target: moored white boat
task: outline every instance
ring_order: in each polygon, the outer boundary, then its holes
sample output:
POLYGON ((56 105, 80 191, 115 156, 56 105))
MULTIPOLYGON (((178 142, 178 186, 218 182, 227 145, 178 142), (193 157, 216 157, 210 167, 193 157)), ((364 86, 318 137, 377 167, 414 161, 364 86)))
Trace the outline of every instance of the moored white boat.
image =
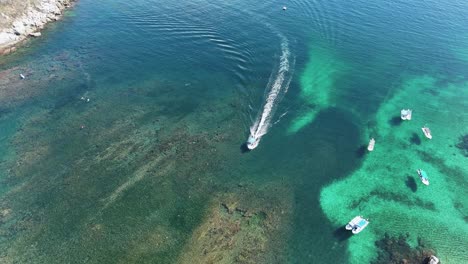
POLYGON ((436 256, 432 255, 431 256, 429 260, 429 263, 427 264, 439 264, 440 261, 439 260, 436 256))
POLYGON ((429 185, 429 182, 428 177, 426 172, 421 169, 418 169, 417 172, 423 184, 428 185, 429 185))
POLYGON ((422 127, 422 130, 424 134, 427 138, 432 139, 432 135, 430 130, 427 126, 423 126, 425 127, 422 127))
POLYGON ((401 119, 404 120, 411 120, 412 116, 412 110, 410 109, 402 109, 401 112, 401 119))
POLYGON ((373 138, 371 138, 368 145, 368 151, 373 151, 374 149, 375 143, 375 139, 373 138))
POLYGON ((366 228, 369 223, 369 221, 361 216, 357 216, 351 220, 346 226, 346 230, 352 230, 353 235, 354 234, 357 234, 361 232, 364 228, 366 228))

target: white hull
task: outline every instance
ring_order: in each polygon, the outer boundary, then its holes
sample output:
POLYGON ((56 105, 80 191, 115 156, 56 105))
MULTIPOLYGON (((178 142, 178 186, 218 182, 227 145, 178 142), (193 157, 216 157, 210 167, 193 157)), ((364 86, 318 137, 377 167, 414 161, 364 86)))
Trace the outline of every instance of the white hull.
POLYGON ((401 119, 404 120, 411 120, 412 116, 412 110, 408 109, 405 109, 401 110, 401 119))
POLYGON ((432 255, 430 258, 429 264, 439 264, 439 260, 436 256, 432 255))
POLYGON ((246 143, 248 149, 251 150, 255 149, 258 145, 259 141, 259 139, 254 137, 255 136, 250 135, 246 143))
POLYGON ((428 139, 432 139, 432 137, 430 129, 427 127, 423 127, 422 130, 424 134, 428 139))
POLYGON ((352 230, 353 235, 354 234, 358 234, 359 233, 366 228, 369 223, 369 221, 360 216, 357 216, 354 218, 345 226, 346 230, 352 230))
POLYGON ((427 186, 429 185, 429 181, 427 177, 428 176, 424 177, 421 169, 419 169, 417 170, 418 176, 419 176, 422 183, 427 186))
POLYGON ((247 147, 250 151, 251 150, 255 149, 258 145, 259 144, 251 144, 247 143, 247 147))
POLYGON ((366 228, 368 224, 368 222, 363 226, 358 228, 354 228, 352 231, 353 234, 357 234, 361 232, 363 229, 364 231, 365 226, 366 228))
POLYGON ((369 143, 368 146, 368 151, 373 151, 374 149, 375 144, 375 140, 372 138, 369 143))

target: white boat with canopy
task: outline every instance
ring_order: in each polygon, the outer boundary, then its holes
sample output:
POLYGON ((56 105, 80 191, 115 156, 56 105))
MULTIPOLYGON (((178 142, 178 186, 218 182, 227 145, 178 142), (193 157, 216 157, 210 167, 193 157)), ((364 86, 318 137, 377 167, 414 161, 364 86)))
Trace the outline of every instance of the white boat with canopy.
POLYGON ((357 216, 351 220, 346 226, 346 230, 351 230, 353 234, 357 234, 361 232, 362 230, 366 228, 369 223, 369 221, 361 216, 357 216))
POLYGON ((412 110, 410 109, 402 109, 401 112, 401 119, 404 120, 411 120, 412 116, 412 110))

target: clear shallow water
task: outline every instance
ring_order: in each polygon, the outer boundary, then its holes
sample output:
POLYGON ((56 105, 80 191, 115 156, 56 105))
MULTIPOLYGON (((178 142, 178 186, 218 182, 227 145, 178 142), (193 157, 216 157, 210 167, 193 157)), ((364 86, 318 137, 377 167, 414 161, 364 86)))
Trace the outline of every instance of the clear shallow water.
POLYGON ((281 11, 281 3, 211 2, 99 1, 80 1, 64 20, 50 27, 42 38, 29 42, 27 50, 0 60, 5 86, 21 88, 7 94, 1 93, 0 124, 1 207, 0 260, 7 262, 42 263, 145 263, 366 263, 376 256, 375 241, 387 234, 409 233, 413 242, 419 237, 429 242, 444 263, 461 263, 466 260, 467 236, 467 195, 465 190, 468 174, 466 158, 455 146, 468 127, 466 112, 468 99, 466 72, 468 65, 467 4, 461 0, 449 3, 408 1, 371 3, 357 1, 290 1, 287 11, 281 11), (289 68, 293 75, 289 89, 279 104, 273 122, 286 113, 268 132, 253 152, 243 154, 240 147, 263 103, 267 85, 279 66, 281 51, 281 36, 286 37, 293 62, 289 68), (371 218, 371 225, 359 236, 347 238, 338 230, 357 213, 371 218), (406 106, 414 109, 414 120, 400 124, 392 119, 406 106), (420 185, 414 173, 419 166, 428 171, 431 182, 429 189, 420 185), (371 136, 377 138, 376 151, 365 155, 362 148, 371 136), (434 140, 424 140, 420 127, 427 123, 432 128, 434 140), (16 80, 17 72, 26 72, 29 76, 23 83, 16 80), (79 99, 90 97, 89 104, 79 99))

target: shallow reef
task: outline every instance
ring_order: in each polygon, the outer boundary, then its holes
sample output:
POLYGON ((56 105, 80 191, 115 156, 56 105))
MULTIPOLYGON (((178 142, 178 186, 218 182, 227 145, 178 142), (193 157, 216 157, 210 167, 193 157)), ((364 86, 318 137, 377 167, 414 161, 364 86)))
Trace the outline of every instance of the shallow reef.
MULTIPOLYGON (((338 226, 347 222, 354 214, 369 217, 371 224, 359 237, 348 238, 349 263, 369 263, 378 257, 377 263, 423 263, 413 261, 401 262, 402 259, 408 259, 412 254, 398 253, 403 256, 395 261, 393 252, 386 258, 379 256, 379 242, 386 232, 395 238, 401 233, 407 233, 430 242, 433 247, 437 249, 438 257, 445 263, 463 263, 466 258, 463 247, 466 243, 466 191, 462 186, 466 186, 466 157, 454 152, 454 146, 450 146, 450 142, 462 135, 466 126, 463 122, 456 123, 450 122, 449 115, 463 112, 464 105, 457 100, 458 91, 465 89, 466 83, 442 83, 438 78, 431 76, 414 76, 403 80, 400 88, 381 106, 376 115, 375 125, 369 128, 368 135, 376 137, 377 143, 375 151, 365 155, 362 166, 344 179, 336 181, 322 189, 320 200, 322 208, 329 219, 338 226), (400 111, 402 105, 423 105, 423 101, 432 103, 434 107, 415 107, 413 120, 395 127, 387 120, 400 111), (430 186, 425 186, 420 183, 416 173, 417 168, 422 168, 429 174, 430 186), (437 98, 417 96, 427 87, 443 91, 437 98), (436 137, 432 140, 422 137, 421 126, 428 122, 436 137), (436 111, 443 106, 447 112, 436 111)), ((391 249, 386 251, 399 251, 403 249, 391 249)))
POLYGON ((208 209, 208 213, 203 222, 196 228, 179 258, 178 263, 284 263, 285 259, 279 252, 286 247, 285 240, 275 238, 284 237, 290 220, 292 211, 290 207, 291 195, 286 199, 282 199, 272 190, 281 190, 281 193, 292 193, 287 189, 276 184, 272 184, 258 190, 249 185, 236 188, 233 192, 217 195, 212 200, 208 209))
POLYGON ((407 239, 409 238, 409 234, 396 236, 391 236, 386 233, 384 237, 375 243, 378 249, 378 257, 370 263, 373 264, 425 264, 429 263, 429 259, 431 255, 435 255, 435 251, 432 249, 430 249, 422 239, 418 239, 417 247, 413 248, 408 244, 407 239))
POLYGON ((456 147, 460 149, 460 150, 466 158, 467 156, 468 158, 468 134, 464 134, 466 135, 461 136, 459 140, 459 143, 456 144, 456 147))

